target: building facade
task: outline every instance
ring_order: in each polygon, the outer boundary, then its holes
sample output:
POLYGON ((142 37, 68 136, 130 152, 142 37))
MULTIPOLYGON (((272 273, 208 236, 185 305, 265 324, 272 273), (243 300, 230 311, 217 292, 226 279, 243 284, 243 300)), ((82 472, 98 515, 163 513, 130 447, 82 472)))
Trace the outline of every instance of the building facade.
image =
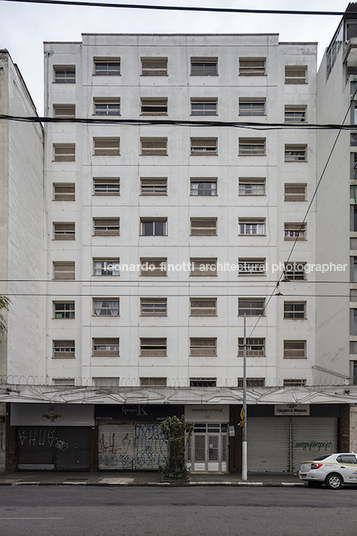
MULTIPOLYGON (((39 287, 44 279, 44 213, 43 190, 43 131, 40 124, 0 120, 0 294, 8 296, 11 300, 10 312, 5 316, 8 329, 0 343, 0 375, 2 384, 28 383, 30 376, 44 376, 45 364, 42 358, 44 350, 44 299, 43 294, 45 286, 39 287)), ((35 107, 19 70, 7 50, 0 50, 0 114, 23 117, 33 117, 37 115, 35 107)), ((4 467, 5 437, 5 423, 0 422, 0 467, 4 467)), ((5 403, 0 404, 1 421, 5 420, 5 403)))
POLYGON ((278 35, 114 35, 84 34, 81 43, 45 43, 45 115, 54 119, 45 126, 44 236, 46 303, 43 309, 44 346, 37 380, 18 386, 19 395, 2 395, 9 404, 8 438, 11 445, 6 466, 13 469, 86 470, 155 469, 167 459, 167 448, 159 423, 168 415, 184 415, 196 424, 186 459, 192 471, 239 471, 241 467, 241 428, 244 316, 247 322, 248 471, 293 471, 306 456, 349 449, 350 360, 339 338, 334 339, 325 319, 338 302, 318 299, 317 284, 331 277, 313 269, 321 262, 345 262, 322 243, 323 219, 333 212, 333 196, 323 208, 320 221, 315 193, 323 156, 318 160, 316 129, 308 127, 317 123, 316 43, 279 43, 278 35))

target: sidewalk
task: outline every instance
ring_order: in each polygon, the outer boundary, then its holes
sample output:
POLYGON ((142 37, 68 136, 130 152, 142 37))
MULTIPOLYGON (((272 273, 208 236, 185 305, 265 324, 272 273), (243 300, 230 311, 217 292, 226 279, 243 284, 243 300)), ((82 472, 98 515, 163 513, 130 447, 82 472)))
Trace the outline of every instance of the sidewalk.
POLYGON ((295 486, 304 486, 295 473, 249 473, 247 481, 242 481, 240 474, 220 473, 191 473, 189 483, 165 482, 159 473, 146 471, 138 472, 108 472, 87 473, 85 472, 50 472, 45 471, 33 472, 25 472, 0 473, 0 486, 13 485, 41 485, 45 486, 56 485, 113 486, 201 486, 265 486, 269 487, 284 486, 290 487, 295 486))

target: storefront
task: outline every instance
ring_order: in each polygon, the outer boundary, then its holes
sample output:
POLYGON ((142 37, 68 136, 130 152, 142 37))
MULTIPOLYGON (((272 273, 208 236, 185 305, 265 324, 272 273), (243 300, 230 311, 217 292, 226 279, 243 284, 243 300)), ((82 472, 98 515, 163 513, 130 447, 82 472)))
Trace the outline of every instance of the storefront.
POLYGON ((175 415, 180 418, 185 409, 180 405, 97 405, 95 413, 95 417, 98 424, 98 470, 158 470, 159 466, 165 465, 168 458, 168 445, 166 439, 161 430, 160 423, 167 417, 175 415))
POLYGON ((185 405, 185 419, 195 423, 195 428, 189 443, 187 453, 187 464, 192 472, 223 472, 228 471, 228 437, 229 405, 185 405))
POLYGON ((90 445, 91 429, 94 425, 94 405, 60 405, 38 404, 11 404, 11 426, 16 428, 16 448, 17 468, 21 470, 90 471, 90 445))
POLYGON ((292 404, 248 408, 247 434, 248 444, 248 472, 284 472, 295 471, 299 469, 300 462, 325 454, 329 454, 338 451, 339 405, 320 406, 292 404))

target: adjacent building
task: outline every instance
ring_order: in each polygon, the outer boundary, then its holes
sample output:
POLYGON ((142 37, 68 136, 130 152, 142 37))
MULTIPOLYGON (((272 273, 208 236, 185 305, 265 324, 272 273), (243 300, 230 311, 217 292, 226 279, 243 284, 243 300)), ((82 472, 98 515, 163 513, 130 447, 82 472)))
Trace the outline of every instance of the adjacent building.
MULTIPOLYGON (((7 320, 8 331, 2 339, 0 346, 0 375, 2 384, 18 384, 31 382, 31 378, 43 377, 45 373, 45 363, 43 359, 45 334, 44 329, 44 261, 43 135, 42 124, 14 121, 0 120, 0 294, 8 296, 11 300, 11 305, 7 320)), ((37 115, 36 109, 17 65, 14 64, 8 51, 3 49, 0 53, 0 113, 8 116, 33 117, 37 115)), ((0 422, 0 466, 4 465, 5 437, 4 422, 0 422)), ((1 420, 5 420, 5 404, 0 404, 1 420)))

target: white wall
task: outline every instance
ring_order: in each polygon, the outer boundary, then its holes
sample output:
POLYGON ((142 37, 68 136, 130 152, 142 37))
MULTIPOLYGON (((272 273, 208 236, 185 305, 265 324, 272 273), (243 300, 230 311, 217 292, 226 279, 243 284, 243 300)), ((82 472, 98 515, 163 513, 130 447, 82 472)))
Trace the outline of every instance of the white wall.
MULTIPOLYGON (((217 257, 219 262, 237 263, 239 257, 265 257, 270 264, 285 261, 293 243, 284 241, 284 221, 302 221, 308 203, 284 203, 284 182, 308 182, 308 202, 315 186, 315 135, 309 131, 261 131, 223 127, 155 126, 47 124, 46 163, 47 249, 47 277, 51 278, 52 262, 56 260, 76 260, 76 282, 48 284, 48 293, 71 297, 76 293, 76 320, 52 320, 52 299, 47 300, 48 338, 46 350, 48 376, 86 378, 108 376, 137 380, 141 376, 168 376, 168 383, 187 385, 190 377, 217 377, 219 384, 237 385, 237 378, 242 375, 242 359, 237 357, 238 336, 243 336, 243 318, 237 316, 239 296, 270 296, 278 276, 238 277, 237 273, 222 272, 215 278, 190 278, 187 273, 171 273, 165 279, 141 278, 134 274, 123 274, 118 278, 93 278, 92 257, 120 257, 121 262, 139 262, 140 257, 167 257, 170 263, 188 262, 190 257, 217 257), (189 318, 189 296, 218 296, 218 316, 214 318, 189 318), (144 318, 139 316, 139 297, 150 296, 168 296, 168 318, 144 318), (121 297, 121 318, 92 317, 92 295, 121 297), (92 197, 92 176, 121 176, 121 197, 92 197), (139 197, 139 176, 168 176, 168 197, 139 197), (139 337, 168 337, 168 358, 139 358, 139 337), (214 216, 218 218, 218 237, 189 237, 189 216, 214 216), (218 338, 217 358, 189 358, 189 338, 205 336, 218 338), (92 337, 120 337, 120 358, 91 358, 92 337), (139 237, 139 218, 153 215, 168 218, 168 237, 139 237), (98 157, 92 155, 93 136, 121 136, 121 157, 98 157), (267 196, 254 198, 238 196, 238 181, 240 177, 267 176, 267 196), (92 217, 120 216, 121 237, 92 237, 92 217), (189 196, 189 178, 218 176, 218 197, 198 197, 189 196), (238 157, 238 137, 267 137, 267 155, 262 157, 238 157), (146 136, 168 137, 168 157, 140 157, 140 137, 146 136), (267 235, 263 237, 238 236, 238 217, 267 217, 267 235), (190 136, 218 137, 218 156, 189 156, 190 136), (76 360, 51 360, 51 341, 58 338, 76 340, 76 360), (76 221, 76 242, 52 242, 52 221, 76 221), (52 144, 63 142, 76 143, 76 163, 52 163, 52 144), (284 143, 308 143, 308 163, 284 163, 284 143), (76 202, 52 202, 52 182, 76 182, 76 202)), ((309 121, 315 122, 316 90, 316 46, 312 44, 278 44, 277 35, 174 36, 83 35, 83 44, 45 43, 45 75, 48 113, 52 113, 54 103, 75 103, 78 117, 92 117, 93 97, 120 96, 122 118, 140 118, 140 96, 168 97, 170 119, 188 120, 190 97, 218 97, 218 121, 238 121, 238 97, 266 97, 267 117, 242 117, 248 121, 284 122, 284 104, 308 104, 309 121), (140 77, 140 56, 168 56, 168 77, 140 77), (218 77, 189 77, 191 56, 218 56, 218 77), (121 56, 121 77, 93 77, 93 57, 121 56), (267 76, 238 77, 239 57, 267 57, 267 76), (303 86, 284 86, 284 69, 286 65, 308 65, 309 83, 303 86), (77 84, 53 84, 53 65, 76 65, 77 84)), ((254 337, 266 337, 267 357, 248 359, 248 376, 265 378, 268 385, 282 384, 283 378, 306 378, 311 382, 311 367, 315 362, 315 299, 307 298, 308 319, 301 321, 283 320, 283 297, 273 298, 254 332, 254 337), (308 360, 283 360, 283 339, 308 339, 308 360)), ((298 243, 293 260, 315 262, 315 208, 314 204, 308 222, 308 240, 298 243)), ((282 291, 299 300, 314 288, 308 281, 286 284, 282 291)), ((248 335, 258 319, 249 318, 248 335)))

